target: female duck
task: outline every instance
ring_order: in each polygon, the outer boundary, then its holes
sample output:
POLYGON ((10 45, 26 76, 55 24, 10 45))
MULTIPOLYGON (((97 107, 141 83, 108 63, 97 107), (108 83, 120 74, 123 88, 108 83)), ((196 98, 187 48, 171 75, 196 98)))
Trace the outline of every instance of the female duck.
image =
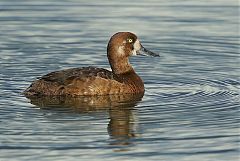
POLYGON ((82 95, 88 96, 95 95, 123 94, 131 94, 144 93, 144 86, 143 82, 139 76, 135 72, 129 62, 129 56, 136 55, 142 55, 159 56, 159 55, 145 49, 140 43, 135 34, 128 32, 118 32, 112 36, 108 44, 107 49, 107 54, 108 58, 112 71, 107 70, 102 68, 88 67, 79 68, 75 68, 52 72, 43 76, 31 84, 23 93, 27 96, 38 96, 61 95, 79 96, 82 95))

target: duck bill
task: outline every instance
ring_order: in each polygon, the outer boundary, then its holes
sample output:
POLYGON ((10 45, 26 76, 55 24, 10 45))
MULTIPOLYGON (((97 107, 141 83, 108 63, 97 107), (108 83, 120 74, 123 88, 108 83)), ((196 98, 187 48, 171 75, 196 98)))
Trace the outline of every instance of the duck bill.
POLYGON ((133 55, 141 55, 148 56, 159 57, 159 54, 153 52, 148 50, 143 47, 138 39, 137 39, 134 44, 133 46, 134 50, 133 51, 133 55))
POLYGON ((141 46, 140 50, 137 51, 137 55, 149 56, 158 57, 159 57, 159 54, 153 52, 148 50, 142 46, 141 46))

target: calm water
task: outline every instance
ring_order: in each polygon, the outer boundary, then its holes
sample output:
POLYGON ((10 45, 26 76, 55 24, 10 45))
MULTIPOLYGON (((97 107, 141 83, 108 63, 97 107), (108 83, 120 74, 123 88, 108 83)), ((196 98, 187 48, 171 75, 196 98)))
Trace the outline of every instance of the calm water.
POLYGON ((239 8, 237 0, 223 0, 181 1, 147 0, 118 2, 108 1, 81 1, 73 0, 51 1, 43 0, 39 1, 29 0, 0 0, 0 126, 0 161, 15 160, 60 160, 102 160, 106 161, 129 160, 143 161, 148 160, 221 161, 234 161, 239 159, 239 109, 240 103, 239 90, 240 86, 239 45, 239 8), (145 83, 146 91, 143 98, 133 98, 126 96, 107 98, 80 98, 72 100, 59 98, 29 100, 20 94, 35 78, 54 70, 92 65, 105 68, 109 68, 108 62, 106 58, 106 45, 111 35, 118 31, 131 31, 137 34, 145 47, 161 54, 161 58, 141 57, 132 57, 131 61, 138 74, 142 77, 145 83))

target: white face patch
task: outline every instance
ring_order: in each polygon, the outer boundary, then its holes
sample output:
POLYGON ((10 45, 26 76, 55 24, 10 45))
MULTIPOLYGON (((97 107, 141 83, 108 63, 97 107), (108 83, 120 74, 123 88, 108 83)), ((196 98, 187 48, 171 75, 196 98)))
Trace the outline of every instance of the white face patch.
POLYGON ((133 45, 134 49, 133 50, 132 55, 137 55, 137 50, 138 52, 141 48, 141 45, 139 40, 137 39, 133 45))

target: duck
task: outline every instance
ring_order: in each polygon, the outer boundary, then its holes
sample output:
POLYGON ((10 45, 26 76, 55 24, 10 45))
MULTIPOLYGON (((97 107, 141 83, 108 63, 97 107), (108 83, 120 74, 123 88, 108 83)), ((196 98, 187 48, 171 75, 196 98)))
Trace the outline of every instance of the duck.
POLYGON ((159 54, 153 52, 143 47, 138 38, 134 33, 128 32, 116 32, 110 39, 107 46, 107 55, 110 66, 112 71, 102 68, 92 67, 94 66, 73 68, 56 71, 51 72, 39 78, 32 83, 23 93, 26 97, 37 96, 90 96, 124 94, 142 94, 145 90, 143 80, 137 75, 132 66, 129 62, 129 57, 139 55, 151 56, 155 57, 159 57, 159 54))

